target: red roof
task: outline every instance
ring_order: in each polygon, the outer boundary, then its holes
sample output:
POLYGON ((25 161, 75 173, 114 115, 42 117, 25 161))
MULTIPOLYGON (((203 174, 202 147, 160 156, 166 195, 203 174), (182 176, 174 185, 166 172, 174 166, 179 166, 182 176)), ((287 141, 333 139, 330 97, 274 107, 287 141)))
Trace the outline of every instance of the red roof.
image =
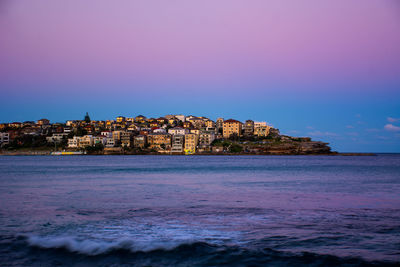
POLYGON ((232 119, 227 119, 229 120, 225 120, 224 122, 233 123, 240 123, 242 122, 232 119))

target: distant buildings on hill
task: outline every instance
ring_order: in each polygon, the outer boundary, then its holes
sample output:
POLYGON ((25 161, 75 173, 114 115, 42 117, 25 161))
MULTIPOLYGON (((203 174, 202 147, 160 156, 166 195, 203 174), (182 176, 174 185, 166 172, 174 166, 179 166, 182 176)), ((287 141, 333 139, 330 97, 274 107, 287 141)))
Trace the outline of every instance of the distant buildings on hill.
POLYGON ((265 122, 256 122, 249 120, 242 122, 232 119, 219 118, 215 121, 205 117, 178 115, 168 115, 157 118, 147 118, 142 115, 131 117, 118 116, 115 120, 96 121, 91 119, 87 112, 83 120, 69 120, 64 123, 51 123, 46 119, 41 119, 35 122, 30 121, 6 123, 0 124, 0 146, 23 146, 27 143, 39 145, 57 146, 72 150, 81 150, 90 147, 109 149, 120 148, 153 151, 163 153, 191 154, 199 152, 218 151, 221 147, 213 146, 214 141, 227 139, 236 140, 242 138, 264 138, 272 133, 279 134, 278 130, 273 128, 265 122))

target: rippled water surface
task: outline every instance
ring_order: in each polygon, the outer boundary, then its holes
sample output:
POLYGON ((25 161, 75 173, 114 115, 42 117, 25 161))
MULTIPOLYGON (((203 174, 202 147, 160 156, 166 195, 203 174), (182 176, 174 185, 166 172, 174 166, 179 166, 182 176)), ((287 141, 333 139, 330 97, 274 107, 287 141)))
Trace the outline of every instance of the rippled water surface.
POLYGON ((130 156, 0 157, 0 266, 247 266, 339 266, 368 266, 397 265, 400 261, 400 155, 381 155, 357 157, 345 156, 130 156))

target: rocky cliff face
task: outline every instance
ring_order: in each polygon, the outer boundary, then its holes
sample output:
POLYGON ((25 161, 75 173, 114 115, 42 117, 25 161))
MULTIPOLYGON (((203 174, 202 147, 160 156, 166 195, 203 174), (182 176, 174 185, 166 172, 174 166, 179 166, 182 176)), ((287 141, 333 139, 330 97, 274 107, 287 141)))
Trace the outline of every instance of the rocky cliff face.
POLYGON ((281 155, 298 155, 321 154, 336 154, 336 152, 332 152, 330 146, 329 148, 328 143, 317 141, 313 141, 309 138, 299 138, 287 136, 277 136, 273 138, 262 142, 257 142, 244 145, 244 151, 250 153, 258 154, 281 155))

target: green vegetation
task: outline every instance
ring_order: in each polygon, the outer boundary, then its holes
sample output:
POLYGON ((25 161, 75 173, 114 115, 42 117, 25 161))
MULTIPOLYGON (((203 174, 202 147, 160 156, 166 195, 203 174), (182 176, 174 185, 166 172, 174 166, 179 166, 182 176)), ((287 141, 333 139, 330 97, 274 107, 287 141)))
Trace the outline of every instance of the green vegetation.
POLYGON ((97 154, 103 151, 104 147, 101 143, 98 143, 93 146, 87 146, 85 147, 85 151, 89 154, 97 154))

